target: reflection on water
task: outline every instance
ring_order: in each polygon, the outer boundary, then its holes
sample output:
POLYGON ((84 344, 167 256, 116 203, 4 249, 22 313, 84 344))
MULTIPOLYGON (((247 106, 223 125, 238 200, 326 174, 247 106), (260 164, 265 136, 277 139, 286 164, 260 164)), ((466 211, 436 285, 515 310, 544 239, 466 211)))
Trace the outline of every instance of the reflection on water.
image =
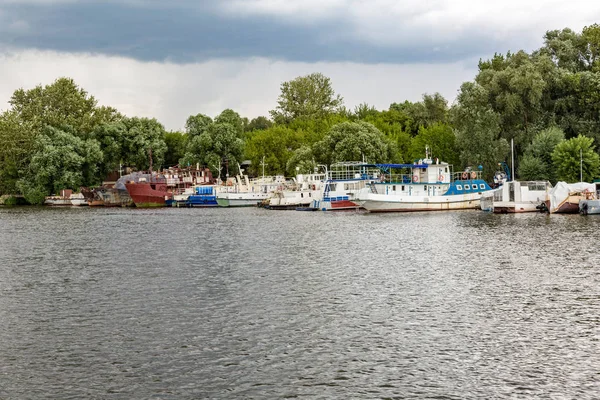
POLYGON ((0 208, 0 398, 307 398, 595 398, 599 392, 599 330, 600 301, 597 241, 600 218, 535 214, 499 215, 471 212, 388 214, 275 212, 257 209, 175 209, 147 210, 0 208))

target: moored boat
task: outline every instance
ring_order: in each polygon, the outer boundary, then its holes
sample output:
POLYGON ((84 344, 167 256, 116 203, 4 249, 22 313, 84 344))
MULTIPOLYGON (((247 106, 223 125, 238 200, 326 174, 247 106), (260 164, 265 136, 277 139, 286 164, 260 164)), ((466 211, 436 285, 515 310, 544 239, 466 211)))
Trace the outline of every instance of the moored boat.
POLYGON ((331 165, 331 169, 326 172, 326 179, 322 186, 322 191, 319 198, 313 200, 310 204, 309 208, 323 211, 353 211, 361 209, 361 205, 357 198, 357 193, 366 188, 368 184, 378 179, 380 175, 380 171, 377 166, 363 162, 340 162, 331 165))
POLYGON ((283 176, 267 177, 263 177, 259 179, 250 180, 247 175, 242 174, 236 176, 235 181, 229 180, 225 186, 219 186, 216 195, 216 201, 220 207, 241 207, 256 206, 261 202, 269 198, 275 190, 282 190, 286 181, 283 176))
POLYGON ((46 196, 44 203, 45 205, 56 206, 84 206, 88 205, 84 195, 81 193, 75 193, 70 189, 65 189, 60 191, 60 195, 46 196))
POLYGON ((595 187, 595 191, 586 193, 586 199, 580 200, 579 206, 579 210, 580 214, 585 215, 600 214, 600 180, 595 180, 593 183, 595 187))
MULTIPOLYGON (((550 182, 546 181, 513 181, 506 182, 499 188, 494 190, 491 205, 491 211, 495 213, 512 213, 535 212, 539 211, 538 207, 541 202, 545 202, 548 198, 552 186, 550 182)), ((481 208, 485 208, 483 197, 481 208)))
POLYGON ((456 173, 452 173, 452 166, 447 163, 427 157, 413 164, 376 164, 384 173, 379 181, 373 182, 366 188, 360 191, 356 196, 363 208, 373 213, 388 212, 435 211, 473 209, 479 208, 482 194, 492 189, 481 177, 481 171, 476 171, 469 169, 456 173), (400 174, 393 173, 400 170, 400 174))
POLYGON ((172 193, 169 193, 167 183, 164 177, 152 175, 148 182, 145 178, 141 178, 137 181, 128 181, 125 185, 128 193, 136 207, 142 208, 157 207, 161 207, 165 206, 167 200, 172 198, 172 193))
POLYGON ((586 200, 590 193, 595 192, 595 185, 590 183, 582 182, 569 184, 561 181, 556 184, 549 192, 547 200, 540 205, 542 209, 552 214, 556 213, 569 214, 574 214, 580 212, 579 204, 581 200, 586 200))
POLYGON ((286 184, 282 189, 274 191, 271 196, 264 203, 264 208, 275 210, 295 210, 302 207, 308 207, 313 200, 320 200, 322 193, 322 188, 325 178, 325 174, 298 174, 290 184, 286 184))

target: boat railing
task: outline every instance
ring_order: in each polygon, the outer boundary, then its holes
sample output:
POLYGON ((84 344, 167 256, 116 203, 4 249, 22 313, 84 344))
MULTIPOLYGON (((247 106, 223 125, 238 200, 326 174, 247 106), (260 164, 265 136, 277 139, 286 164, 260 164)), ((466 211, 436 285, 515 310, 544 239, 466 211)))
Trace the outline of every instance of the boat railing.
POLYGON ((477 180, 482 179, 482 172, 480 171, 476 171, 472 170, 470 171, 466 170, 464 171, 456 172, 452 175, 453 179, 453 181, 462 180, 477 180))
POLYGON ((358 165, 344 165, 344 166, 333 169, 328 172, 328 180, 374 180, 379 179, 382 173, 379 169, 375 168, 370 168, 358 165))

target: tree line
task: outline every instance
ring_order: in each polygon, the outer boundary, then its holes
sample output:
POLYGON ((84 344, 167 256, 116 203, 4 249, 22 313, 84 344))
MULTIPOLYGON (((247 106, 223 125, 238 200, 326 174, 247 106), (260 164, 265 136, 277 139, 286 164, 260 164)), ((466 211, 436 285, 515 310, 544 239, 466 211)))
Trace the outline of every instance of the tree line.
POLYGON ((482 165, 485 177, 490 180, 500 161, 510 160, 510 141, 514 141, 517 177, 522 180, 579 181, 581 155, 583 159, 583 179, 588 181, 600 177, 600 157, 596 146, 600 137, 600 25, 594 24, 577 33, 569 29, 547 31, 542 48, 530 52, 495 54, 490 60, 480 60, 474 80, 461 85, 458 96, 452 106, 440 93, 424 94, 421 101, 393 103, 384 111, 364 103, 351 110, 344 106, 343 98, 335 92, 329 78, 317 72, 282 83, 276 107, 266 116, 249 119, 228 108, 213 118, 203 114, 188 116, 184 131, 167 131, 156 119, 128 117, 111 107, 98 106, 96 99, 69 78, 60 78, 51 84, 27 90, 17 89, 9 100, 10 107, 0 115, 0 194, 23 194, 29 203, 38 204, 48 195, 64 189, 99 185, 107 174, 123 165, 144 171, 149 167, 149 149, 156 167, 201 165, 209 167, 215 176, 234 175, 242 160, 250 160, 249 173, 261 175, 263 162, 266 174, 291 174, 312 172, 317 165, 345 161, 354 161, 410 163, 423 157, 425 146, 429 146, 434 156, 453 165, 457 172, 465 167, 482 165))

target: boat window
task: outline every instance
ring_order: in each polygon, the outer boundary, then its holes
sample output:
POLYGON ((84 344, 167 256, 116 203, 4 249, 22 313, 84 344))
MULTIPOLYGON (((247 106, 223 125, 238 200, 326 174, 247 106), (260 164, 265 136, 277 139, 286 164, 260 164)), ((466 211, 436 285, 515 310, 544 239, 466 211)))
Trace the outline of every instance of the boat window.
POLYGON ((456 185, 457 190, 463 190, 462 185, 456 185))
POLYGON ((393 185, 392 188, 393 191, 396 191, 396 185, 393 185))
POLYGON ((427 190, 427 185, 425 185, 424 188, 424 190, 427 190))
POLYGON ((311 193, 310 192, 308 193, 309 197, 311 197, 311 193))
POLYGON ((301 198, 303 198, 303 193, 301 193, 301 198))
POLYGON ((470 190, 470 185, 469 184, 465 184, 464 187, 465 190, 470 190))
POLYGON ((480 189, 484 190, 485 188, 485 184, 480 184, 480 189))
POLYGON ((401 191, 405 191, 405 187, 403 184, 401 187, 401 191))
POLYGON ((447 174, 448 170, 448 167, 445 167, 445 171, 447 174))

